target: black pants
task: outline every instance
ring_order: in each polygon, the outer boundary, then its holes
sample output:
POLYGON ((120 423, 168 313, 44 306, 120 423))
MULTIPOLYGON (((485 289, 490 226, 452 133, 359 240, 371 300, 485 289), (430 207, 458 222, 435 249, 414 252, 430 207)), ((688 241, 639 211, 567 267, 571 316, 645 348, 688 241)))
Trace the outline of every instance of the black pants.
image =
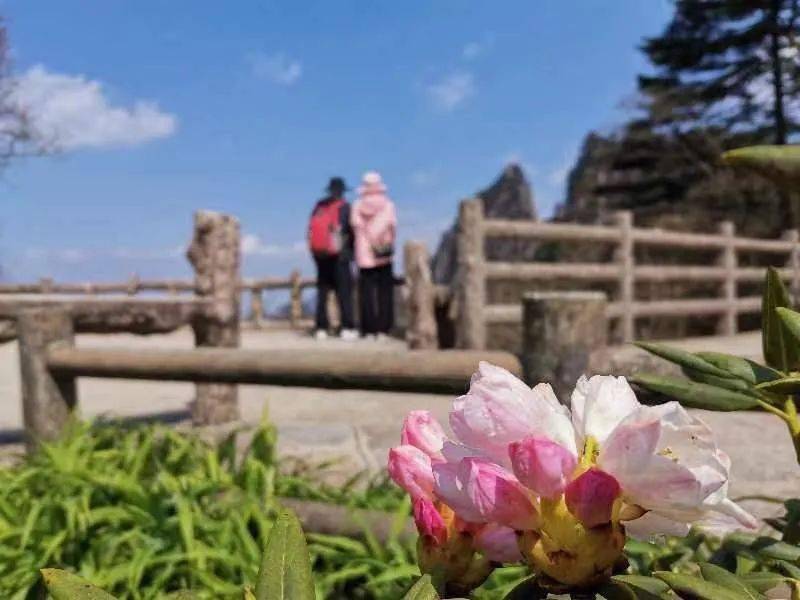
POLYGON ((327 300, 328 294, 331 290, 335 291, 340 312, 342 329, 354 329, 353 304, 353 284, 349 261, 341 260, 337 257, 314 257, 317 268, 317 290, 316 329, 328 330, 330 324, 327 312, 327 300))
POLYGON ((368 269, 360 269, 359 276, 360 326, 363 334, 389 333, 393 325, 394 315, 394 282, 391 263, 387 265, 368 269))

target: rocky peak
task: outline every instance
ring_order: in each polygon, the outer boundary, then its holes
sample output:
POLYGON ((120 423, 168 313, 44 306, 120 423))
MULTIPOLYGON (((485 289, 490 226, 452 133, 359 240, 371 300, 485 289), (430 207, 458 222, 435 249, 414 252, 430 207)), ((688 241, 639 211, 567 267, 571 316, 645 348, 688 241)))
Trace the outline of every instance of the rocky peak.
MULTIPOLYGON (((484 214, 487 218, 522 220, 537 220, 537 214, 531 188, 523 171, 518 164, 512 163, 505 167, 497 179, 488 187, 475 195, 483 200, 484 214)), ((432 261, 432 272, 435 282, 443 284, 450 283, 455 274, 457 260, 456 253, 456 222, 443 234, 432 261)), ((497 239, 487 241, 486 250, 487 259, 501 261, 518 261, 533 260, 536 246, 533 242, 526 240, 509 240, 497 239)))
POLYGON ((478 193, 484 204, 484 213, 487 218, 522 219, 537 219, 537 214, 530 186, 520 166, 514 162, 506 166, 498 178, 486 189, 478 193))

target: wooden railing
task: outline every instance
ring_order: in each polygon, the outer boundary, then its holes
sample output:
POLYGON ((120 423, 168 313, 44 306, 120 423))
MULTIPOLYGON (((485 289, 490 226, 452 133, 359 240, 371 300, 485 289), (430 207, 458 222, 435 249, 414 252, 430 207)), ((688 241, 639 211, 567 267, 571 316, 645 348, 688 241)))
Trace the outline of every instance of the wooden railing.
MULTIPOLYGON (((56 282, 49 278, 43 278, 34 283, 12 284, 0 284, 0 294, 42 294, 46 295, 57 294, 89 296, 90 295, 120 295, 135 296, 139 294, 151 292, 162 292, 174 296, 185 294, 193 294, 197 291, 195 281, 188 279, 171 279, 155 280, 141 279, 136 274, 126 281, 118 282, 102 282, 70 283, 56 282)), ((255 324, 260 324, 268 319, 263 300, 264 291, 285 290, 290 291, 289 319, 292 326, 297 326, 302 318, 302 289, 315 286, 315 279, 303 276, 296 270, 288 277, 245 278, 241 280, 238 291, 249 293, 249 311, 246 319, 255 324)))
POLYGON ((636 319, 640 317, 711 315, 719 317, 718 333, 731 336, 737 332, 737 316, 746 313, 757 313, 760 309, 760 297, 738 297, 736 284, 763 280, 764 268, 738 267, 740 252, 763 253, 782 256, 776 262, 784 279, 788 281, 795 297, 800 289, 800 236, 796 230, 788 231, 778 240, 737 237, 732 222, 721 222, 717 234, 690 233, 633 227, 631 212, 623 211, 614 214, 614 225, 585 225, 566 223, 546 223, 485 219, 480 199, 463 201, 460 207, 458 231, 458 271, 453 292, 457 305, 457 345, 462 348, 483 348, 486 344, 486 326, 492 323, 522 323, 521 304, 486 305, 487 283, 497 280, 532 282, 554 280, 578 282, 616 283, 616 291, 608 305, 607 316, 618 320, 620 340, 627 342, 634 340, 636 319), (495 237, 532 239, 540 241, 611 243, 614 247, 613 261, 609 263, 490 262, 484 258, 484 240, 495 237), (713 282, 719 284, 719 297, 660 300, 640 300, 635 297, 635 283, 642 282, 713 282), (637 246, 665 247, 673 249, 714 251, 718 256, 714 263, 682 266, 636 264, 634 251, 637 246))
POLYGON ((238 418, 238 403, 235 386, 240 383, 337 389, 341 388, 455 394, 463 393, 480 360, 489 360, 521 376, 521 366, 516 356, 503 352, 424 351, 401 353, 390 352, 378 353, 368 349, 333 352, 324 350, 284 348, 249 350, 238 347, 238 339, 232 348, 221 343, 193 349, 137 349, 76 347, 74 341, 74 317, 68 309, 54 307, 29 307, 18 311, 17 324, 19 333, 23 415, 28 442, 53 439, 62 431, 78 401, 76 379, 80 377, 95 377, 196 382, 198 397, 192 405, 192 422, 204 425, 221 423, 238 418), (220 394, 229 388, 233 389, 233 394, 220 394))

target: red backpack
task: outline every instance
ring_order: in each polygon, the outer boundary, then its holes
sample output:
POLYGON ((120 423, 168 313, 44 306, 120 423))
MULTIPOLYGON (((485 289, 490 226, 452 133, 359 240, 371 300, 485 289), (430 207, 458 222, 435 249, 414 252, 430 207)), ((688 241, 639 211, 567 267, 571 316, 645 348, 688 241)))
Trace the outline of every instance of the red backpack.
POLYGON ((327 256, 340 254, 343 245, 340 218, 341 209, 345 202, 342 198, 318 204, 311 216, 309 228, 309 245, 311 252, 315 255, 327 256))

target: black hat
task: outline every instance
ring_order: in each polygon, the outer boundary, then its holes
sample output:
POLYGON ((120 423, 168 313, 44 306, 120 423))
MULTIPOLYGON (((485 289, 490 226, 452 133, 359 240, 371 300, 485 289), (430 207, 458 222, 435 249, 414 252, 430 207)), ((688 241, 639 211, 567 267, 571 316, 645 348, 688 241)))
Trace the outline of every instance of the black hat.
POLYGON ((327 191, 333 193, 340 193, 348 189, 346 185, 345 180, 341 177, 331 177, 326 188, 327 191))

